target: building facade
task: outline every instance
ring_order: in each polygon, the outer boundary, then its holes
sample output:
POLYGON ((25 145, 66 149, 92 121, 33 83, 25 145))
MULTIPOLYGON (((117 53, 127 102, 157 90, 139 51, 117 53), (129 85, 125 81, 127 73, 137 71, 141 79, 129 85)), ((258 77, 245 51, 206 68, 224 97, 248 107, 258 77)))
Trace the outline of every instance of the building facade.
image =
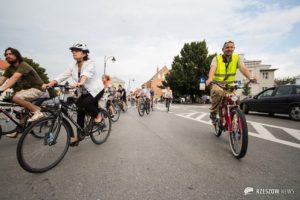
POLYGON ((124 81, 117 77, 112 77, 111 80, 112 86, 116 87, 117 89, 118 85, 122 85, 123 89, 125 86, 125 81, 124 81))
POLYGON ((168 74, 170 70, 165 66, 161 68, 162 69, 157 68, 156 72, 152 77, 152 78, 142 85, 146 85, 149 89, 150 88, 154 91, 155 95, 155 96, 159 97, 163 95, 164 91, 164 89, 161 89, 160 86, 162 86, 162 83, 165 79, 166 74, 168 74))
MULTIPOLYGON (((252 84, 250 85, 251 89, 250 91, 250 95, 254 95, 266 89, 275 85, 274 78, 275 80, 275 74, 274 74, 277 69, 275 69, 271 68, 271 65, 262 64, 262 60, 248 60, 244 58, 244 54, 240 54, 241 58, 243 58, 244 60, 245 65, 248 67, 251 74, 258 79, 258 83, 256 84, 252 84)), ((240 80, 242 84, 248 81, 242 74, 238 69, 237 71, 236 80, 240 80)), ((242 92, 240 89, 239 91, 240 95, 242 92)))

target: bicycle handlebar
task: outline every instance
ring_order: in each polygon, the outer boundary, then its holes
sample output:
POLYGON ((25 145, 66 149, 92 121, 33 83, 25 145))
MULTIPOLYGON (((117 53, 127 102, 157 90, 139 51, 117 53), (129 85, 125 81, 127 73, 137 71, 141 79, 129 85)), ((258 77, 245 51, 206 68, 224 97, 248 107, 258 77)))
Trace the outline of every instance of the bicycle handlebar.
MULTIPOLYGON (((235 83, 238 83, 238 81, 234 81, 235 85, 229 86, 231 85, 225 84, 225 85, 215 81, 213 81, 209 84, 212 85, 214 84, 217 85, 223 89, 228 90, 233 90, 239 89, 243 88, 241 87, 235 83)), ((251 83, 256 83, 258 82, 254 79, 250 79, 249 81, 245 83, 245 86, 249 85, 251 83)))

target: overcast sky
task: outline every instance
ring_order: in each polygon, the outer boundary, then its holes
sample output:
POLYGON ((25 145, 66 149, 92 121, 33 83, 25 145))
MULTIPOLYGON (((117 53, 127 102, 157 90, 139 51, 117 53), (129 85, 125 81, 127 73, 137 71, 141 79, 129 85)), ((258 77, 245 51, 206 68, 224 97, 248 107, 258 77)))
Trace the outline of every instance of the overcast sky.
POLYGON ((0 21, 0 48, 2 52, 9 46, 19 49, 23 55, 31 58, 45 68, 50 78, 54 77, 65 70, 74 61, 68 48, 73 44, 79 42, 88 44, 91 52, 90 56, 97 64, 98 71, 103 72, 104 56, 116 56, 117 62, 107 61, 107 73, 119 77, 128 83, 128 79, 135 79, 133 86, 138 86, 149 79, 156 72, 156 68, 166 66, 170 69, 174 56, 178 55, 184 43, 206 40, 210 53, 221 53, 221 48, 225 40, 234 40, 236 44, 236 52, 245 54, 246 59, 260 59, 265 64, 271 64, 273 68, 279 68, 275 73, 275 77, 283 77, 300 75, 300 2, 296 0, 287 0, 283 1, 267 0, 256 1, 252 0, 212 0, 208 1, 192 0, 67 0, 53 0, 49 1, 35 0, 0 0, 1 4, 0 21))

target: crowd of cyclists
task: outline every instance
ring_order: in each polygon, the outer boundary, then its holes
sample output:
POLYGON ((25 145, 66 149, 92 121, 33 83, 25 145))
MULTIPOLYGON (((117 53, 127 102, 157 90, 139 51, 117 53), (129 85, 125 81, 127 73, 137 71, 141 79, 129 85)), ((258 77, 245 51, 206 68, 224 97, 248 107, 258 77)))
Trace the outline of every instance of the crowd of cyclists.
MULTIPOLYGON (((5 58, 9 65, 2 76, 0 78, 0 94, 10 88, 14 88, 14 93, 10 99, 12 102, 17 104, 30 111, 33 115, 26 121, 31 122, 39 120, 45 116, 40 107, 32 102, 35 101, 33 100, 50 98, 48 89, 56 86, 67 81, 71 84, 69 85, 81 92, 76 101, 77 123, 83 129, 86 112, 95 119, 95 123, 101 123, 102 117, 98 111, 99 100, 105 95, 108 97, 107 105, 107 109, 113 118, 116 111, 112 103, 119 100, 121 110, 126 111, 128 106, 127 103, 127 99, 129 99, 132 105, 138 106, 141 98, 146 96, 147 102, 153 111, 154 99, 154 91, 144 85, 140 88, 127 94, 125 89, 119 84, 117 88, 112 85, 110 76, 106 74, 102 75, 100 79, 98 75, 96 65, 89 57, 90 52, 87 44, 77 43, 69 48, 75 62, 66 70, 58 75, 52 80, 45 84, 34 68, 25 62, 21 54, 17 49, 9 47, 4 52, 5 58)), ((70 146, 77 146, 80 141, 76 133, 71 139, 70 146)), ((171 88, 167 88, 164 96, 167 100, 167 104, 172 97, 171 88)), ((19 133, 13 133, 11 134, 6 134, 7 137, 16 138, 19 133)))
MULTIPOLYGON (((154 109, 154 105, 157 101, 154 91, 144 84, 142 88, 131 91, 127 94, 126 90, 120 85, 116 87, 112 85, 112 81, 110 76, 105 74, 100 77, 97 72, 96 64, 89 57, 89 49, 86 44, 77 43, 69 48, 75 62, 66 70, 47 83, 44 82, 34 68, 24 61, 22 55, 17 49, 9 47, 4 52, 5 59, 9 65, 5 70, 3 76, 0 76, 0 98, 5 94, 11 102, 24 108, 29 114, 25 120, 22 116, 18 118, 25 129, 21 129, 24 133, 20 139, 17 149, 17 157, 20 164, 24 169, 30 172, 43 172, 52 168, 62 159, 68 149, 66 147, 56 161, 44 168, 39 169, 30 168, 22 155, 25 151, 23 149, 24 139, 28 133, 33 134, 37 138, 43 139, 43 145, 47 145, 52 148, 56 143, 59 133, 53 135, 53 130, 59 130, 63 124, 68 136, 66 146, 76 147, 85 137, 89 135, 94 143, 101 144, 106 141, 111 130, 111 122, 116 122, 120 115, 120 110, 126 111, 128 107, 127 100, 130 100, 131 106, 138 108, 138 114, 142 117, 145 109, 147 114, 154 109), (73 88, 74 93, 67 93, 70 97, 75 108, 76 116, 76 120, 70 119, 68 114, 62 108, 62 103, 57 107, 58 113, 43 108, 42 102, 50 98, 48 90, 55 87, 66 88, 73 88), (71 120, 77 128, 77 132, 74 134, 70 124, 66 122, 64 116, 71 120), (106 131, 108 134, 102 139, 97 141, 95 132, 98 132, 98 136, 106 131), (42 136, 37 134, 45 127, 50 129, 42 136), (105 105, 101 107, 100 102, 106 97, 105 105), (39 123, 39 128, 37 132, 34 128, 39 123), (13 93, 7 92, 13 88, 13 93), (142 107, 143 114, 140 113, 142 107), (106 125, 107 118, 109 122, 106 125)), ((233 53, 235 47, 232 41, 225 42, 222 50, 224 54, 216 56, 212 61, 211 66, 206 83, 208 86, 214 83, 230 85, 235 83, 235 77, 237 69, 241 71, 243 75, 251 81, 256 83, 256 78, 252 76, 250 72, 243 62, 243 59, 237 54, 233 53)), ((211 92, 212 103, 210 117, 213 124, 217 124, 217 116, 221 101, 225 93, 223 88, 212 85, 211 92)), ((169 86, 165 88, 163 98, 165 101, 166 110, 169 111, 169 107, 173 97, 172 91, 169 86)), ((5 133, 7 137, 14 138, 18 137, 19 130, 11 133, 5 133)), ((1 106, 0 112, 10 119, 9 114, 1 106)), ((0 128, 0 138, 2 134, 1 125, 0 128)), ((67 105, 67 109, 72 110, 67 105)))

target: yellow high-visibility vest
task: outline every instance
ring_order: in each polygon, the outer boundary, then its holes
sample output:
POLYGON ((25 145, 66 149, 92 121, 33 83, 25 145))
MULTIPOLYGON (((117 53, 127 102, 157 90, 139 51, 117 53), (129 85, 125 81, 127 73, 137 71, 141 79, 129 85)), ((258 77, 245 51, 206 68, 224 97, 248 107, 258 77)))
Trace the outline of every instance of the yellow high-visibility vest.
POLYGON ((217 67, 214 76, 214 81, 226 84, 230 84, 234 82, 238 63, 239 55, 235 53, 232 55, 230 60, 229 63, 225 63, 223 60, 223 59, 222 55, 218 55, 217 58, 217 67))

